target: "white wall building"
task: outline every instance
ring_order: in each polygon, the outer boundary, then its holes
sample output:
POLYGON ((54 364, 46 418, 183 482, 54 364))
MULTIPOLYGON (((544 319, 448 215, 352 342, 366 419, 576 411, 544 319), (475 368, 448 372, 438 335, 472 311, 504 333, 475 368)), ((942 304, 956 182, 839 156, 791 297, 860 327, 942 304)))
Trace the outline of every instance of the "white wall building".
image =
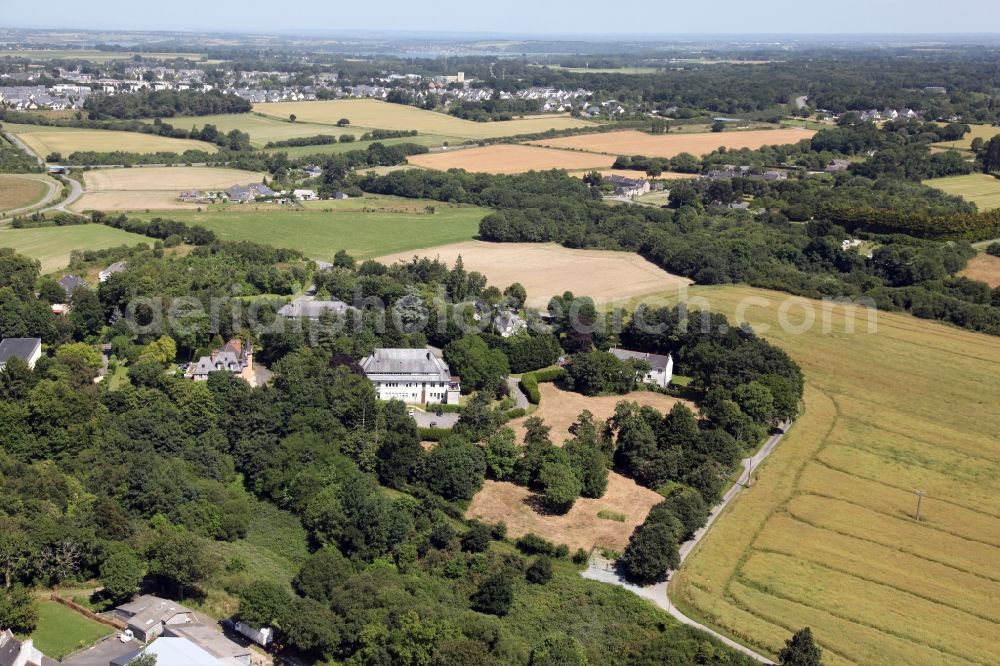
POLYGON ((672 379, 673 367, 673 362, 671 354, 662 355, 612 348, 609 352, 620 360, 636 360, 648 363, 651 371, 643 378, 643 382, 666 388, 672 379))
POLYGON ((424 349, 376 349, 372 355, 362 360, 360 364, 367 378, 374 384, 380 400, 398 400, 412 404, 437 403, 457 404, 460 396, 459 378, 452 376, 447 364, 428 350, 424 349))

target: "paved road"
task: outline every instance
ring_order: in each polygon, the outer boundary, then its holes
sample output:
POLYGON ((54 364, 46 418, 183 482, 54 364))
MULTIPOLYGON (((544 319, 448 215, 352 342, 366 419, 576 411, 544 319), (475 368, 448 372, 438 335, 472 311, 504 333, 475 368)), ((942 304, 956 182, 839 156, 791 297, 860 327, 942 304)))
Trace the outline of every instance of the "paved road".
POLYGON ((516 400, 516 407, 527 410, 530 408, 531 404, 526 395, 521 389, 519 385, 519 380, 514 378, 508 378, 507 383, 510 393, 516 400))
MULTIPOLYGON (((641 597, 649 600, 682 623, 703 630, 730 647, 739 651, 764 664, 773 663, 770 659, 743 645, 684 615, 670 600, 668 590, 668 581, 645 587, 637 586, 627 582, 611 563, 595 558, 587 569, 581 575, 586 578, 620 586, 631 591, 641 597)), ((783 429, 771 436, 756 454, 741 463, 743 471, 737 481, 726 493, 721 501, 712 510, 705 525, 695 533, 690 540, 681 545, 679 550, 682 563, 703 538, 727 505, 744 489, 746 483, 751 482, 753 470, 757 469, 761 462, 771 454, 787 431, 789 425, 784 425, 783 429)))
POLYGON ((43 159, 18 137, 14 134, 4 131, 0 131, 6 139, 31 157, 33 157, 40 165, 44 165, 45 163, 43 159))
MULTIPOLYGON (((31 205, 14 209, 0 211, 0 220, 24 214, 32 213, 44 208, 57 198, 61 192, 62 184, 50 178, 44 177, 35 179, 44 184, 47 189, 42 199, 31 205)), ((38 175, 36 174, 24 174, 27 175, 38 175)))

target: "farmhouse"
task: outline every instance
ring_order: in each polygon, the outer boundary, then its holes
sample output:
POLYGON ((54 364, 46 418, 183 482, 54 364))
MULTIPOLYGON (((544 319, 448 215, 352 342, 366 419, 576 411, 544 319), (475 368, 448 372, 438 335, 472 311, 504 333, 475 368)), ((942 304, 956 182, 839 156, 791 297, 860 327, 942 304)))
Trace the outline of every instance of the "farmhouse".
POLYGON ((833 159, 825 168, 825 172, 832 173, 848 170, 850 164, 849 160, 843 159, 833 159))
POLYGON ((57 666, 58 662, 44 656, 38 649, 34 647, 32 639, 26 639, 22 641, 17 640, 10 630, 5 630, 0 635, 0 666, 57 666))
POLYGON ((366 376, 373 384, 381 400, 395 399, 414 404, 431 403, 457 404, 460 396, 460 379, 452 376, 446 363, 426 349, 377 348, 372 355, 362 360, 360 365, 366 376))
POLYGON ((123 261, 115 262, 99 273, 99 282, 102 283, 106 282, 112 275, 122 272, 127 268, 127 262, 123 261))
POLYGON ((204 356, 191 366, 185 374, 185 378, 197 381, 206 381, 211 372, 227 372, 239 376, 252 386, 255 385, 255 377, 253 365, 253 350, 251 346, 244 347, 240 340, 232 339, 223 347, 214 351, 210 356, 204 356))
POLYGON ((516 313, 510 310, 502 310, 496 314, 493 320, 493 327, 500 336, 505 338, 510 337, 527 329, 527 322, 516 313))
POLYGON ((61 278, 58 283, 64 290, 68 301, 72 296, 74 291, 80 287, 89 287, 88 283, 80 277, 72 274, 68 274, 61 278))
POLYGON ((148 642, 164 633, 166 627, 172 625, 193 624, 196 620, 193 611, 173 601, 150 595, 143 595, 131 602, 118 607, 113 611, 117 617, 123 620, 139 641, 148 642))
POLYGON ((260 197, 271 197, 276 195, 277 193, 266 185, 259 183, 251 183, 245 187, 237 185, 225 190, 225 193, 230 202, 242 203, 251 202, 260 197))
POLYGON ((632 179, 616 174, 603 177, 604 182, 607 182, 614 186, 616 194, 620 196, 637 196, 649 192, 651 188, 649 181, 644 179, 632 179))
POLYGON ((288 319, 318 321, 323 315, 341 315, 350 307, 340 300, 316 300, 305 295, 283 306, 277 314, 288 319))
POLYGON ((671 354, 662 355, 612 348, 609 352, 621 361, 636 360, 648 363, 651 371, 643 378, 644 382, 666 388, 672 379, 673 363, 671 354))
POLYGON ((293 196, 297 199, 303 201, 309 201, 318 199, 316 192, 310 189, 294 189, 293 192, 293 196))
POLYGON ((7 363, 12 358, 18 358, 26 363, 29 367, 33 369, 37 361, 41 356, 41 338, 6 338, 0 342, 0 370, 3 370, 7 363))

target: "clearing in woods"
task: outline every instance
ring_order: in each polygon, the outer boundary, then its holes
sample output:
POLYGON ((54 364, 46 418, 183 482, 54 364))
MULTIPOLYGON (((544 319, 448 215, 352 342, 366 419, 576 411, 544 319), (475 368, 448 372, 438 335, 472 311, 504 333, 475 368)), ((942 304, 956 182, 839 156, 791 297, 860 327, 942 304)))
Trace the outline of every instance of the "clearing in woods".
POLYGON ((1000 257, 993 256, 985 253, 980 253, 971 259, 964 270, 960 271, 960 275, 970 279, 984 282, 992 288, 1000 287, 1000 257))
POLYGON ((980 211, 985 211, 1000 208, 1000 179, 988 174, 975 173, 966 175, 937 178, 923 181, 923 184, 963 198, 976 204, 980 211))
POLYGON ((113 629, 90 619, 54 601, 40 599, 37 603, 38 619, 37 626, 31 637, 36 648, 52 659, 59 659, 77 650, 91 645, 99 639, 112 633, 113 629))
POLYGON ((652 135, 633 130, 578 135, 530 142, 535 145, 592 152, 618 156, 623 155, 639 155, 669 158, 686 152, 696 156, 708 154, 723 146, 729 149, 751 148, 756 149, 766 145, 782 145, 796 143, 801 140, 811 138, 816 132, 799 128, 784 128, 769 130, 740 130, 717 133, 675 134, 652 135))
POLYGON ((93 250, 142 243, 153 244, 153 239, 102 225, 92 224, 28 229, 0 229, 0 247, 11 247, 20 253, 40 260, 43 274, 63 268, 69 264, 71 250, 93 250))
POLYGON ((554 244, 524 243, 491 243, 480 241, 467 241, 446 246, 434 247, 379 257, 380 262, 391 264, 399 260, 408 261, 415 255, 437 258, 451 266, 460 254, 466 270, 479 272, 486 276, 490 284, 502 289, 515 282, 521 282, 528 294, 527 305, 534 307, 545 307, 551 297, 568 291, 592 297, 599 304, 663 291, 673 286, 682 287, 692 283, 688 279, 670 274, 635 253, 594 250, 570 249, 554 244))
POLYGON ((481 172, 495 174, 517 174, 533 170, 538 171, 554 169, 585 170, 609 168, 614 162, 614 158, 590 153, 555 150, 541 147, 515 144, 500 144, 491 146, 461 149, 411 156, 407 158, 409 163, 417 166, 445 171, 451 169, 463 169, 470 172, 481 172))
POLYGON ((164 137, 141 133, 111 130, 87 129, 4 123, 2 129, 16 135, 36 153, 43 158, 52 153, 61 153, 64 158, 77 151, 87 151, 104 152, 121 151, 139 153, 172 152, 180 154, 188 150, 198 150, 212 153, 217 152, 217 146, 202 141, 164 137))
MULTIPOLYGON (((169 217, 190 224, 198 224, 212 230, 223 240, 241 240, 300 250, 309 257, 330 261, 337 250, 343 249, 359 259, 366 259, 389 253, 411 254, 414 249, 430 244, 447 243, 470 239, 477 233, 480 220, 489 213, 488 209, 430 201, 371 196, 341 201, 306 202, 303 208, 280 207, 273 204, 248 204, 208 209, 202 212, 186 211, 172 212, 169 217)), ((155 217, 151 214, 135 216, 142 218, 155 217)))
MULTIPOLYGON (((422 134, 431 134, 469 139, 477 139, 539 133, 552 129, 562 129, 593 126, 591 122, 566 115, 531 116, 510 121, 482 122, 469 121, 445 114, 372 99, 296 102, 282 102, 258 104, 254 105, 255 112, 281 119, 287 119, 290 114, 295 114, 298 121, 334 126, 341 118, 347 118, 353 126, 398 130, 415 130, 422 134)), ((333 127, 338 135, 341 128, 333 127)))
POLYGON ((238 184, 245 185, 252 182, 261 182, 264 177, 263 173, 213 167, 146 167, 127 169, 102 169, 83 172, 86 193, 72 206, 77 211, 90 210, 121 211, 154 209, 159 210, 196 210, 199 204, 181 202, 177 198, 181 192, 187 190, 222 190, 238 184))
MULTIPOLYGON (((563 515, 552 514, 544 510, 537 493, 511 483, 487 481, 483 489, 473 498, 466 515, 492 522, 505 521, 509 535, 516 538, 530 531, 557 544, 566 543, 572 549, 602 547, 620 552, 625 546, 634 528, 644 520, 651 507, 664 499, 661 495, 615 472, 610 472, 606 495, 598 499, 579 498, 571 510, 563 515), (597 516, 602 510, 624 515, 624 520, 607 520, 597 516)), ((533 415, 542 418, 551 429, 550 438, 559 446, 572 437, 568 428, 584 410, 589 410, 599 423, 612 416, 619 401, 630 401, 650 406, 665 413, 677 402, 684 402, 694 409, 694 404, 668 396, 647 391, 636 391, 626 395, 590 397, 560 389, 551 383, 540 383, 541 401, 533 415)), ((525 416, 508 424, 514 429, 519 442, 523 441, 525 416)))
POLYGON ((17 209, 29 206, 41 200, 46 193, 48 188, 43 181, 36 177, 9 175, 0 175, 0 212, 13 209, 17 209))
POLYGON ((690 296, 706 298, 713 311, 733 316, 742 303, 751 305, 745 317, 756 330, 790 354, 803 368, 807 386, 802 416, 757 473, 755 484, 736 498, 672 580, 672 600, 688 614, 772 656, 791 632, 810 625, 829 665, 875 663, 921 665, 994 663, 1000 622, 1000 574, 1000 512, 996 500, 1000 485, 1000 339, 900 314, 878 313, 876 333, 869 333, 867 311, 858 309, 855 333, 847 333, 845 309, 832 310, 830 332, 822 332, 823 304, 749 287, 692 287, 690 296), (778 325, 783 303, 795 303, 787 318, 797 325, 811 306, 817 321, 810 330, 796 334, 778 325), (924 491, 920 521, 916 521, 917 489, 924 491))

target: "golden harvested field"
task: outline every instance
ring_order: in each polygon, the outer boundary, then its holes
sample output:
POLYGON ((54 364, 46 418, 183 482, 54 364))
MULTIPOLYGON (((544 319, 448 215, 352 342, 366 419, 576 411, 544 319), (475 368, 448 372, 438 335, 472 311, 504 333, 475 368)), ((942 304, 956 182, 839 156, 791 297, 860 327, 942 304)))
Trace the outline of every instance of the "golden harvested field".
POLYGON ((705 155, 723 146, 732 149, 748 148, 756 149, 766 145, 778 145, 791 144, 813 136, 815 131, 799 128, 784 128, 772 130, 753 130, 712 133, 649 135, 635 130, 580 135, 551 139, 545 139, 531 142, 532 144, 554 148, 578 150, 611 155, 639 155, 669 158, 685 152, 698 156, 705 155))
POLYGON ((992 288, 1000 287, 1000 257, 996 257, 984 253, 980 253, 969 261, 968 266, 959 274, 970 279, 985 282, 992 288))
POLYGON ((565 543, 573 550, 580 548, 588 550, 594 547, 604 547, 619 551, 623 550, 634 528, 644 520, 651 507, 663 500, 662 496, 616 473, 610 472, 605 496, 599 499, 579 498, 571 510, 563 515, 554 515, 536 510, 539 505, 539 498, 534 492, 511 483, 487 480, 483 489, 472 499, 465 516, 495 523, 506 522, 508 535, 515 538, 531 532, 557 544, 565 543), (604 509, 625 515, 625 522, 599 518, 597 514, 604 509))
MULTIPOLYGON (((691 402, 658 393, 647 391, 636 391, 623 396, 603 396, 589 397, 581 394, 560 389, 554 383, 546 382, 539 385, 541 400, 537 409, 532 415, 543 419, 551 429, 550 436, 553 442, 559 445, 572 438, 569 429, 572 424, 584 410, 589 410, 597 421, 603 421, 612 416, 617 404, 622 401, 629 401, 652 407, 663 413, 667 412, 680 401, 697 412, 697 407, 691 402)), ((519 442, 524 441, 524 423, 528 417, 512 420, 508 425, 514 429, 519 442)))
POLYGON ((29 206, 42 199, 48 188, 42 180, 36 177, 26 176, 0 175, 0 211, 10 210, 29 206))
POLYGON ((444 171, 450 169, 463 169, 470 172, 481 172, 495 174, 517 174, 533 170, 538 171, 554 169, 590 170, 610 167, 615 162, 613 157, 532 146, 515 144, 501 144, 491 146, 471 148, 423 154, 408 157, 408 162, 417 166, 444 171))
POLYGON ((76 210, 102 210, 111 211, 148 210, 195 210, 200 205, 178 201, 178 195, 185 190, 211 190, 228 188, 234 185, 261 181, 265 174, 261 173, 214 167, 143 167, 145 168, 92 170, 84 173, 85 193, 72 207, 76 210))
POLYGON ((99 152, 122 151, 141 153, 167 152, 182 153, 187 150, 199 150, 213 153, 217 151, 217 147, 206 142, 186 139, 177 139, 133 132, 106 130, 97 130, 4 123, 4 130, 15 134, 42 158, 53 152, 61 153, 65 157, 76 151, 95 151, 99 152))
POLYGON ((822 331, 823 307, 818 303, 750 287, 691 288, 691 296, 706 298, 713 310, 732 316, 743 302, 751 305, 745 316, 759 332, 785 350, 803 367, 807 383, 804 414, 759 471, 755 485, 737 497, 671 582, 674 601, 688 613, 772 656, 792 630, 809 625, 824 651, 824 664, 995 664, 996 636, 1000 634, 1000 504, 1000 338, 968 332, 901 314, 878 313, 876 333, 868 333, 866 311, 857 313, 855 333, 848 333, 843 309, 832 311, 828 333, 822 331), (805 306, 814 308, 816 327, 798 334, 779 326, 779 309, 784 302, 796 302, 789 315, 792 324, 801 323, 805 306), (915 520, 917 489, 925 490, 920 521, 915 520))
POLYGON ((515 282, 521 282, 528 294, 527 305, 534 307, 545 307, 552 296, 569 291, 594 298, 595 302, 605 303, 663 291, 673 286, 680 287, 692 283, 688 279, 670 274, 634 253, 571 249, 553 244, 513 243, 489 243, 481 241, 464 242, 382 256, 379 261, 390 264, 400 260, 407 261, 416 255, 437 258, 451 266, 461 255, 466 270, 478 271, 486 276, 490 283, 502 289, 515 282))
POLYGON ((445 114, 372 99, 338 100, 254 104, 254 111, 280 119, 287 119, 290 114, 295 114, 298 121, 334 125, 340 118, 346 118, 354 125, 364 127, 401 130, 415 130, 421 133, 476 139, 511 136, 544 132, 550 130, 592 126, 589 121, 564 115, 535 116, 507 121, 482 123, 465 120, 445 114))

